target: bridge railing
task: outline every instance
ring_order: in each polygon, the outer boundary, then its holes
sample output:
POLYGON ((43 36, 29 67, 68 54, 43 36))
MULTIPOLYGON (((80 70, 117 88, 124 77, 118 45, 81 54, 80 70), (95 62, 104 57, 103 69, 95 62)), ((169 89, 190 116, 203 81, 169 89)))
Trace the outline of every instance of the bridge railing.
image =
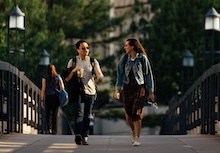
POLYGON ((24 75, 24 72, 20 71, 12 65, 6 62, 0 61, 0 133, 8 133, 12 132, 25 133, 31 133, 36 134, 42 132, 43 127, 42 120, 42 110, 40 104, 40 89, 30 80, 24 75))
POLYGON ((219 104, 220 96, 220 64, 218 64, 213 66, 209 69, 193 83, 193 84, 181 98, 175 98, 170 102, 168 111, 166 113, 164 121, 161 130, 161 134, 220 134, 220 102, 219 104))

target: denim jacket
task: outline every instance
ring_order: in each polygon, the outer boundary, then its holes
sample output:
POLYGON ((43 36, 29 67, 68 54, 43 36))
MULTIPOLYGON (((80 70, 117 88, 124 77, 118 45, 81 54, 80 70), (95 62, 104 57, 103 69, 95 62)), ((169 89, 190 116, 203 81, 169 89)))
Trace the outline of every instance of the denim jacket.
POLYGON ((145 84, 146 85, 146 89, 150 92, 154 92, 154 80, 152 72, 151 65, 147 57, 141 53, 138 53, 138 54, 134 62, 134 64, 132 67, 131 61, 132 63, 130 55, 128 55, 127 62, 126 60, 124 67, 123 65, 124 63, 123 61, 125 57, 125 55, 120 59, 117 70, 117 80, 115 86, 115 88, 119 90, 120 91, 123 85, 124 84, 128 84, 129 82, 129 78, 128 76, 130 71, 132 70, 134 74, 135 79, 139 85, 145 84), (145 77, 144 79, 144 74, 142 71, 141 58, 143 58, 143 63, 147 64, 146 65, 145 67, 146 67, 145 77), (124 70, 123 71, 123 66, 124 68, 124 70))

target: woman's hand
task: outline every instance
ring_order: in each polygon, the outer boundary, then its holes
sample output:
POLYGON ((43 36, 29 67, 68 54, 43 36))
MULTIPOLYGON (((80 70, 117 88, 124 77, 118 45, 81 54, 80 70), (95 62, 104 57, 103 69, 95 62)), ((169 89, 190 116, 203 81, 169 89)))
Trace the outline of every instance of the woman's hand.
POLYGON ((150 94, 149 92, 148 99, 150 99, 154 104, 155 100, 155 96, 153 92, 151 92, 150 94))
POLYGON ((70 72, 74 73, 81 70, 82 68, 78 66, 77 66, 70 72))
POLYGON ((114 97, 115 99, 119 100, 120 98, 120 94, 119 90, 115 90, 114 97))
POLYGON ((142 120, 144 116, 144 111, 143 110, 145 109, 142 108, 137 110, 136 115, 139 115, 142 120))
POLYGON ((41 101, 41 107, 44 109, 45 108, 44 103, 45 102, 41 101))

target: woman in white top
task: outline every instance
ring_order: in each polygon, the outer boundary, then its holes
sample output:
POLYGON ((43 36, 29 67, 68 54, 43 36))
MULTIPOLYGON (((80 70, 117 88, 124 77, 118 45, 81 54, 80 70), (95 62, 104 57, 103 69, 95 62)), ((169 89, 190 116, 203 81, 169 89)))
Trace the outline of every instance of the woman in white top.
POLYGON ((96 88, 95 81, 93 75, 94 73, 96 76, 97 82, 101 82, 103 78, 103 74, 100 68, 100 66, 97 60, 90 57, 89 54, 89 46, 87 42, 83 40, 81 40, 76 43, 76 49, 79 55, 75 57, 70 59, 67 65, 67 69, 71 70, 65 78, 69 85, 70 86, 69 91, 70 100, 70 104, 73 104, 73 111, 74 115, 73 117, 75 125, 74 131, 75 135, 75 140, 76 144, 81 145, 88 145, 87 140, 88 140, 89 120, 89 115, 92 109, 94 101, 96 97, 96 88), (82 107, 81 103, 84 103, 84 106, 82 107), (72 60, 74 59, 75 61, 72 60))

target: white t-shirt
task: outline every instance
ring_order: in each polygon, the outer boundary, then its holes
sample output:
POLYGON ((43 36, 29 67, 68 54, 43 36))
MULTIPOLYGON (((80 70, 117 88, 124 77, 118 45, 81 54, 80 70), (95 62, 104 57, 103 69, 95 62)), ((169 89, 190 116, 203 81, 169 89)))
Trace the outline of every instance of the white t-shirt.
MULTIPOLYGON (((79 66, 83 68, 84 70, 82 80, 83 83, 85 88, 85 93, 89 95, 95 95, 96 93, 96 88, 94 80, 92 73, 92 66, 90 61, 90 57, 85 60, 79 59, 77 55, 76 60, 76 66, 79 66)), ((97 71, 95 70, 100 69, 100 66, 97 60, 95 58, 94 60, 94 71, 97 71)), ((68 68, 72 67, 72 58, 71 58, 68 63, 67 65, 67 69, 68 68)))

